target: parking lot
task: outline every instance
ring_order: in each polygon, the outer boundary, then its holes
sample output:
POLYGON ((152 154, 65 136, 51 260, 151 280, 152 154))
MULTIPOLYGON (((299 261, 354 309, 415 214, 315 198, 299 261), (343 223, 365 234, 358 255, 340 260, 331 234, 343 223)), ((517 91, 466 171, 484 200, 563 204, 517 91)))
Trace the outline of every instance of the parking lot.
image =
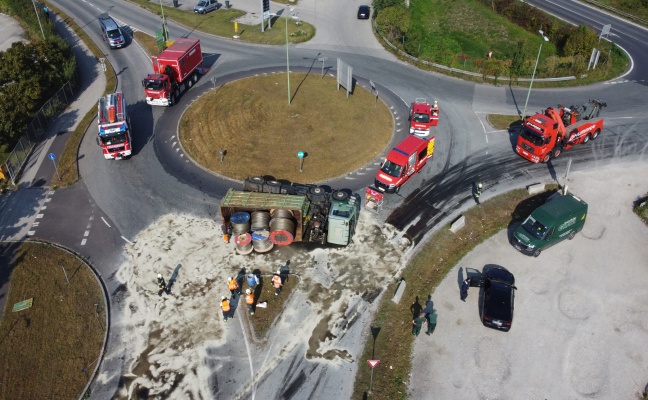
POLYGON ((589 212, 584 229, 571 241, 564 241, 545 251, 537 258, 522 255, 508 243, 511 227, 482 243, 464 258, 432 294, 439 317, 437 329, 432 336, 421 335, 416 339, 410 390, 411 398, 468 399, 523 399, 632 398, 642 391, 648 380, 648 361, 644 350, 648 344, 648 228, 632 211, 633 201, 648 191, 648 168, 643 164, 611 166, 602 171, 571 173, 569 183, 570 191, 589 203, 589 212), (511 330, 507 333, 483 327, 479 311, 480 288, 471 288, 466 303, 460 302, 459 287, 467 268, 481 269, 488 264, 501 265, 513 273, 516 279, 515 313, 511 330))

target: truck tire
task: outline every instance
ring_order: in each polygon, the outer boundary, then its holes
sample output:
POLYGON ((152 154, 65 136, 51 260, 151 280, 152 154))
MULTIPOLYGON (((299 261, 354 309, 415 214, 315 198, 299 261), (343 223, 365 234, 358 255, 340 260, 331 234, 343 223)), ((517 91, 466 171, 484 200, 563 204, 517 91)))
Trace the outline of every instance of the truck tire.
POLYGON ((587 134, 582 143, 583 144, 584 144, 588 143, 591 138, 592 137, 588 134, 587 134))
POLYGON ((576 231, 573 231, 569 234, 568 239, 571 240, 575 237, 576 234, 576 231))
POLYGON ((562 153, 562 149, 560 147, 556 147, 551 153, 551 158, 556 158, 562 153))
POLYGON ((545 155, 541 161, 542 163, 546 163, 550 161, 551 159, 551 152, 545 155))
POLYGON ((328 193, 325 188, 321 187, 313 187, 309 189, 307 196, 312 202, 317 203, 327 201, 328 197, 328 193))
POLYGON ((536 249, 533 254, 533 257, 537 257, 541 254, 541 250, 540 249, 536 249))
POLYGON ((265 182, 264 188, 267 193, 280 194, 281 192, 281 182, 274 180, 269 180, 265 182))
POLYGON ((333 193, 333 197, 335 200, 342 201, 346 200, 349 196, 347 192, 342 191, 338 190, 333 193))
POLYGON ((598 137, 600 133, 600 129, 596 129, 596 130, 593 135, 592 134, 591 140, 594 140, 598 137))
POLYGON ((169 100, 169 106, 171 106, 175 105, 176 101, 176 94, 174 93, 172 93, 169 100))
POLYGON ((191 78, 194 84, 197 83, 198 79, 198 72, 196 71, 194 71, 192 78, 191 78))
POLYGON ((265 181, 262 177, 256 176, 252 177, 248 177, 244 182, 244 189, 245 191, 256 192, 262 192, 265 181))

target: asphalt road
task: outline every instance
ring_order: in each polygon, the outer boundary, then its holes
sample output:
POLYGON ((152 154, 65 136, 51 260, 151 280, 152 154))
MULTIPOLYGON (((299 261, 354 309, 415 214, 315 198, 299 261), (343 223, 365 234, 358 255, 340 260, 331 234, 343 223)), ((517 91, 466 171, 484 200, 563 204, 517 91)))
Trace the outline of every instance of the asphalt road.
MULTIPOLYGON (((338 57, 353 66, 356 78, 362 83, 369 79, 393 93, 388 100, 394 104, 397 135, 406 135, 407 106, 416 96, 439 100, 442 121, 435 132, 437 143, 434 161, 397 195, 388 197, 381 216, 418 243, 447 216, 470 205, 470 185, 477 180, 486 181, 485 198, 520 183, 562 175, 569 156, 574 159, 572 171, 600 169, 619 161, 646 160, 647 139, 645 103, 648 93, 643 83, 632 81, 644 78, 637 67, 624 79, 584 87, 553 90, 533 90, 529 105, 530 111, 557 104, 581 104, 590 98, 602 98, 610 106, 605 110, 606 128, 602 136, 593 143, 573 149, 548 165, 531 165, 512 152, 514 135, 504 131, 489 131, 483 123, 484 114, 491 112, 516 114, 527 94, 527 89, 480 85, 419 70, 397 61, 370 41, 371 30, 356 25, 367 21, 349 21, 345 16, 354 14, 358 4, 339 1, 326 6, 305 0, 299 5, 301 18, 317 24, 318 33, 312 43, 290 47, 290 66, 295 69, 310 68, 318 57, 328 57, 327 68, 333 68, 338 57)), ((191 165, 173 145, 176 118, 192 97, 211 84, 210 79, 224 80, 285 67, 285 48, 252 45, 206 35, 169 22, 172 36, 200 37, 210 72, 173 109, 153 108, 146 105, 140 81, 151 70, 148 58, 135 42, 120 50, 110 51, 98 34, 97 15, 106 10, 128 28, 153 33, 160 23, 159 18, 130 3, 110 0, 99 3, 56 0, 54 4, 73 17, 102 49, 118 73, 119 88, 125 93, 134 126, 134 156, 125 162, 106 162, 95 145, 93 135, 88 135, 81 145, 79 166, 89 197, 78 209, 96 208, 94 227, 102 226, 98 221, 103 217, 111 228, 106 244, 107 254, 85 254, 115 269, 120 265, 110 258, 121 251, 118 235, 130 240, 162 215, 173 212, 217 218, 218 197, 230 184, 191 165)), ((619 37, 639 37, 639 41, 628 41, 624 48, 637 60, 642 60, 645 32, 632 25, 614 22, 613 33, 619 37)), ((113 323, 108 353, 118 353, 120 340, 128 340, 127 332, 120 332, 119 311, 123 288, 110 286, 113 307, 113 323)), ((104 360, 104 367, 112 378, 96 389, 96 393, 110 395, 123 381, 121 374, 126 369, 118 356, 104 360)), ((360 190, 372 182, 373 165, 352 174, 341 182, 351 189, 360 190)), ((220 379, 223 393, 234 393, 245 383, 220 379)), ((584 22, 595 17, 583 12, 570 15, 584 22)), ((79 220, 85 225, 92 214, 81 210, 79 220)), ((224 368, 232 366, 225 355, 220 361, 224 368)), ((285 365, 277 371, 293 370, 291 366, 285 365)))

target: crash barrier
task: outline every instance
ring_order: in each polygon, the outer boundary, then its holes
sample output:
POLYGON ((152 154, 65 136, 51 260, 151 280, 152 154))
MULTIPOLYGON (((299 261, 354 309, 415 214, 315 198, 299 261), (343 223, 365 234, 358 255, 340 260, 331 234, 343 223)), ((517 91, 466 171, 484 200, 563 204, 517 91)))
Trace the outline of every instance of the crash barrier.
POLYGON ((378 212, 382 207, 384 196, 382 193, 370 187, 367 187, 365 193, 365 208, 378 212))
POLYGON ((38 141, 43 135, 49 126, 52 120, 60 114, 74 98, 76 91, 77 77, 76 71, 72 79, 65 83, 62 88, 43 105, 27 127, 24 134, 20 139, 3 164, 4 168, 8 174, 13 184, 16 184, 19 179, 26 160, 38 141))
POLYGON ((249 233, 246 233, 235 236, 234 240, 236 245, 236 252, 241 255, 248 255, 254 250, 252 246, 252 237, 249 233))
POLYGON ((536 183, 538 184, 534 184, 527 186, 528 194, 532 195, 541 193, 545 191, 545 184, 541 183, 536 183))
POLYGON ((464 215, 460 215, 456 220, 452 222, 450 229, 454 234, 465 226, 465 217, 464 215))
POLYGON ((587 3, 594 4, 598 8, 605 9, 611 12, 622 16, 627 19, 633 20, 645 25, 648 25, 648 21, 644 19, 635 16, 631 14, 617 9, 596 1, 590 0, 583 0, 587 3))
POLYGON ((392 301, 397 304, 399 303, 403 295, 406 285, 406 284, 405 280, 401 278, 401 279, 394 295, 392 298, 392 301))

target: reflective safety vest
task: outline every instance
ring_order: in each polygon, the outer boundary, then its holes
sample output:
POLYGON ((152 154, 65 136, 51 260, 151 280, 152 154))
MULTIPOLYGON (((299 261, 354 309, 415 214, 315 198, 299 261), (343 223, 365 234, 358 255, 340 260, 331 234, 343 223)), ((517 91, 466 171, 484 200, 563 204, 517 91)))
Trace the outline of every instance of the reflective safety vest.
POLYGON ((278 288, 282 286, 281 279, 282 278, 278 275, 274 275, 272 279, 273 283, 275 288, 278 288))
POLYGON ((254 294, 252 293, 248 294, 246 294, 245 299, 246 300, 246 304, 251 305, 254 303, 254 294))
POLYGON ((221 305, 223 313, 224 312, 229 312, 230 310, 230 305, 228 300, 222 300, 221 305))
POLYGON ((232 280, 228 282, 228 286, 230 291, 232 291, 238 289, 238 285, 236 281, 237 280, 232 279, 232 280))

